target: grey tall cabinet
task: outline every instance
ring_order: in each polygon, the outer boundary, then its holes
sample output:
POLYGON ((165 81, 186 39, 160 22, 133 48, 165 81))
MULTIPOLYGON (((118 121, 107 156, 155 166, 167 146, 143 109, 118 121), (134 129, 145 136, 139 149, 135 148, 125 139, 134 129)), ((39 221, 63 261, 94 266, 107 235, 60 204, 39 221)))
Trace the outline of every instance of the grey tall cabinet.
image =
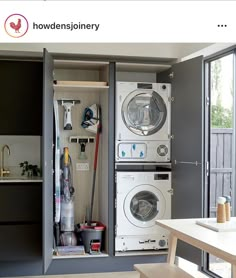
MULTIPOLYGON (((115 232, 115 163, 114 159, 115 147, 114 136, 115 130, 114 126, 115 120, 115 86, 118 68, 116 64, 124 62, 129 65, 145 65, 145 75, 149 73, 148 64, 152 70, 152 65, 158 62, 154 60, 126 57, 73 56, 73 60, 81 60, 104 61, 108 63, 108 80, 109 84, 107 104, 108 110, 107 124, 109 127, 107 151, 108 163, 108 189, 106 193, 107 207, 107 255, 102 257, 67 258, 53 259, 53 220, 54 216, 53 209, 54 200, 53 187, 54 163, 53 159, 54 145, 53 132, 54 128, 53 109, 53 73, 54 67, 53 56, 44 49, 43 62, 43 85, 42 142, 42 164, 43 174, 42 197, 42 257, 34 261, 18 261, 12 262, 8 261, 0 262, 0 276, 79 273, 121 271, 132 270, 134 263, 162 262, 166 259, 166 255, 132 255, 116 256, 114 248, 115 232)), ((155 73, 155 82, 165 82, 172 83, 172 149, 171 166, 173 174, 173 185, 174 193, 172 197, 172 218, 183 218, 202 217, 203 205, 203 181, 204 169, 203 164, 204 160, 203 153, 203 122, 204 108, 203 85, 203 63, 202 56, 185 62, 172 65, 169 70, 159 73, 155 73)), ((187 249, 186 246, 179 246, 179 254, 187 257, 198 263, 200 262, 200 254, 191 249, 187 249)), ((65 55, 63 59, 71 59, 65 55)))

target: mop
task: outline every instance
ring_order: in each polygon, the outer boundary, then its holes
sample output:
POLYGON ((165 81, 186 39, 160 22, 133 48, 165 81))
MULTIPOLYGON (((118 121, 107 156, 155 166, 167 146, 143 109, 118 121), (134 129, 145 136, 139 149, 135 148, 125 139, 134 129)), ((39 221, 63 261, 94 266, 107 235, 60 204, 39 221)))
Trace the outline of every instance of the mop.
POLYGON ((93 172, 92 186, 91 199, 89 213, 87 221, 87 226, 91 226, 93 210, 94 201, 95 187, 96 177, 97 165, 99 146, 99 142, 102 125, 101 124, 101 109, 97 104, 93 104, 93 105, 85 109, 84 115, 83 117, 83 121, 81 125, 86 129, 91 132, 96 133, 96 135, 95 142, 96 140, 95 149, 94 163, 93 172))
POLYGON ((93 175, 92 188, 91 199, 90 210, 88 223, 89 227, 91 225, 93 209, 94 200, 95 188, 96 176, 97 164, 98 154, 99 146, 99 142, 101 130, 101 123, 99 123, 99 125, 97 127, 96 139, 95 152, 94 162, 93 175))

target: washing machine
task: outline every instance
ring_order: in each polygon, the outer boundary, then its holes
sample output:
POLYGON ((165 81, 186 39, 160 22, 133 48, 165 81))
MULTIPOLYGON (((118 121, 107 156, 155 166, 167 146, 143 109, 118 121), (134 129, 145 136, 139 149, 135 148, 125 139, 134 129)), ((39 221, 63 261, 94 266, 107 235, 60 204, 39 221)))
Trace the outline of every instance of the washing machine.
POLYGON ((168 246, 168 232, 154 223, 158 219, 171 219, 171 197, 172 193, 171 182, 171 172, 125 172, 116 172, 116 226, 115 249, 117 251, 148 250, 166 249, 168 246))
POLYGON ((129 161, 154 162, 163 162, 170 161, 170 137, 171 127, 170 123, 171 103, 171 85, 162 83, 150 83, 128 82, 117 82, 116 85, 116 162, 129 161))

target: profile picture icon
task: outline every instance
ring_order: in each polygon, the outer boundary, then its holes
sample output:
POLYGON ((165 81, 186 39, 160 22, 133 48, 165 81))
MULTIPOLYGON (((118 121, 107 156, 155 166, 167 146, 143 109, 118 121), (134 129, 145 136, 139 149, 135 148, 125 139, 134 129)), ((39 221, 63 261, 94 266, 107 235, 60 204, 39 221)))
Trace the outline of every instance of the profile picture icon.
POLYGON ((27 20, 23 15, 19 14, 13 14, 9 16, 8 16, 6 20, 5 21, 4 27, 7 34, 12 37, 15 38, 19 38, 23 36, 27 33, 29 25, 27 20))

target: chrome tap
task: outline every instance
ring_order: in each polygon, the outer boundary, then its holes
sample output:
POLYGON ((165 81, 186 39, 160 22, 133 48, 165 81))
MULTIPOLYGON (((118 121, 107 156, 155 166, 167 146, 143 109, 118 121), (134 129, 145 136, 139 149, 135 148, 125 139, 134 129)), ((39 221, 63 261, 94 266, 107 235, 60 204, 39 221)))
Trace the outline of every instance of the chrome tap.
POLYGON ((6 169, 5 170, 4 161, 4 152, 6 147, 8 151, 8 155, 10 155, 10 147, 8 145, 4 145, 1 150, 1 163, 0 176, 2 177, 6 176, 10 174, 10 170, 6 169))

